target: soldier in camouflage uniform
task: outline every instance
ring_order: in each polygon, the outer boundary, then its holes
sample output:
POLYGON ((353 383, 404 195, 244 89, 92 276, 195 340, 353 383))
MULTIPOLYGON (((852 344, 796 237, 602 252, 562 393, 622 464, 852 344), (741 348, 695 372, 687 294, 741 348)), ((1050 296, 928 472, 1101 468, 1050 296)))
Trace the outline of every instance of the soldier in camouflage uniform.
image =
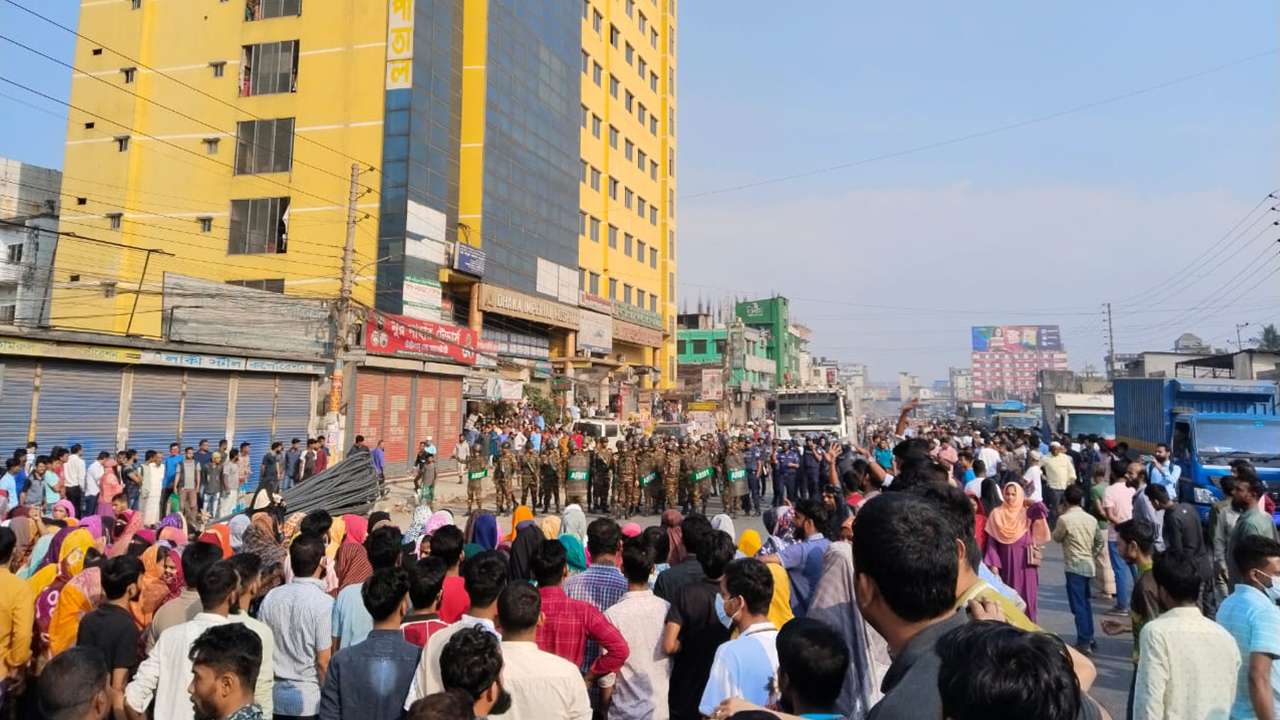
POLYGON ((660 499, 660 511, 675 507, 682 482, 683 461, 681 453, 675 442, 674 438, 668 440, 668 446, 662 455, 662 464, 661 469, 662 479, 661 492, 657 494, 660 499))
POLYGON ((556 513, 560 513, 560 486, 563 475, 563 465, 558 447, 553 443, 545 447, 541 455, 540 461, 542 512, 547 513, 550 506, 550 501, 554 495, 556 513))
POLYGON ((641 437, 636 442, 637 485, 633 499, 636 510, 636 514, 640 514, 640 508, 653 506, 647 501, 652 489, 645 485, 640 484, 647 475, 654 471, 654 453, 651 440, 641 437))
POLYGON ((617 482, 614 494, 614 515, 619 519, 628 518, 639 511, 638 493, 639 467, 635 449, 629 442, 619 446, 619 451, 615 459, 617 474, 617 482))
POLYGON ((519 469, 518 458, 512 454, 510 443, 502 443, 500 454, 495 461, 495 486, 497 513, 500 515, 515 509, 508 505, 508 501, 514 506, 514 496, 511 487, 519 481, 519 469))
POLYGON ((696 509, 699 497, 698 488, 698 483, 693 480, 694 473, 702 467, 699 463, 701 453, 694 442, 684 441, 682 445, 681 460, 681 505, 683 514, 689 514, 692 508, 696 509))
POLYGON ((467 459, 466 469, 468 474, 467 483, 467 512, 471 515, 473 504, 477 512, 482 511, 483 487, 483 480, 486 475, 479 475, 487 470, 486 458, 483 453, 478 451, 478 446, 473 448, 467 459))
POLYGON ((532 507, 536 507, 539 497, 538 481, 540 472, 540 460, 531 443, 526 445, 523 453, 519 459, 519 473, 521 485, 521 499, 520 504, 532 507), (529 503, 532 497, 532 504, 529 503))
MULTIPOLYGON (((745 445, 747 440, 734 440, 724 456, 723 465, 725 473, 724 496, 724 505, 731 518, 736 518, 740 507, 744 507, 744 502, 749 491, 746 476, 745 462, 741 446, 745 445)), ((745 505, 748 512, 751 506, 745 505)))
POLYGON ((566 476, 565 485, 565 504, 574 504, 585 505, 590 467, 590 458, 585 454, 579 451, 576 446, 571 443, 569 449, 569 455, 564 464, 566 476), (574 479, 575 474, 580 478, 585 474, 588 479, 574 479))
POLYGON ((609 510, 609 487, 615 461, 613 453, 609 448, 606 438, 600 438, 597 442, 597 447, 591 455, 591 477, 588 498, 590 509, 607 514, 609 510))

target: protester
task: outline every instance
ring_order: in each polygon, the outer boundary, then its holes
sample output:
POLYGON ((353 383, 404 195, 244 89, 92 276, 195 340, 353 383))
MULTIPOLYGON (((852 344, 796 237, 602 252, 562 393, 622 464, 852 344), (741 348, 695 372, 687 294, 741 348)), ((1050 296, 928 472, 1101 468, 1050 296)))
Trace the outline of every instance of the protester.
POLYGON ((472 700, 474 717, 484 717, 503 715, 512 709, 512 697, 502 684, 503 658, 498 640, 493 634, 482 628, 466 627, 453 636, 441 651, 442 684, 449 690, 463 690, 472 700))
POLYGON ((409 576, 409 596, 412 604, 413 612, 402 619, 401 630, 406 640, 420 648, 425 646, 430 637, 436 632, 448 626, 439 616, 439 607, 447 568, 445 562, 438 558, 429 556, 420 559, 409 576))
MULTIPOLYGON (((1274 718, 1280 696, 1280 617, 1277 601, 1280 595, 1280 543, 1262 534, 1245 533, 1233 544, 1231 563, 1237 578, 1231 594, 1218 608, 1217 621, 1234 639, 1240 661, 1230 718, 1274 718)), ((1237 484, 1237 498, 1241 497, 1241 486, 1248 486, 1248 481, 1237 484)), ((1221 661, 1225 656, 1220 652, 1216 657, 1221 661)))
POLYGON ((664 625, 670 606, 668 602, 656 596, 649 588, 649 578, 655 564, 656 551, 643 536, 624 541, 622 551, 622 570, 628 582, 628 591, 619 601, 605 611, 605 616, 621 633, 630 651, 616 678, 609 713, 610 720, 665 720, 670 715, 666 700, 671 672, 671 660, 662 649, 664 625))
POLYGON ((1041 548, 1049 539, 1049 529, 1045 521, 1047 510, 1043 503, 1035 503, 1028 507, 1021 484, 1016 481, 1007 481, 1003 488, 1004 503, 992 511, 985 526, 989 538, 984 557, 986 564, 998 572, 1002 581, 1009 585, 1027 604, 1026 615, 1034 623, 1037 618, 1039 577, 1038 572, 1041 561, 1041 548))
POLYGON ((270 591, 263 600, 259 618, 271 628, 276 642, 273 703, 276 715, 307 717, 317 715, 324 676, 332 654, 331 618, 334 602, 321 579, 324 538, 318 534, 304 531, 291 541, 288 553, 294 580, 270 591))
POLYGON ((96 649, 106 661, 110 679, 110 686, 114 706, 116 700, 122 702, 128 680, 138 666, 138 649, 139 632, 128 607, 141 592, 140 578, 144 570, 141 561, 131 555, 109 559, 102 569, 100 581, 105 599, 99 606, 80 620, 77 633, 76 646, 96 649))
POLYGON ((750 558, 731 561, 721 578, 716 610, 720 623, 736 634, 736 638, 717 647, 706 685, 698 707, 702 715, 709 715, 727 698, 736 697, 764 706, 774 699, 778 661, 776 645, 778 630, 768 619, 768 611, 773 592, 772 576, 763 562, 750 558))
POLYGON ((263 710, 255 703, 255 689, 258 685, 262 655, 261 641, 256 633, 244 626, 234 623, 210 627, 191 643, 188 659, 191 669, 189 692, 191 704, 200 718, 215 718, 229 720, 264 720, 263 710))
POLYGON ((537 720, 550 717, 572 720, 586 720, 592 716, 591 704, 578 666, 567 660, 540 649, 536 640, 540 626, 545 622, 539 590, 524 582, 512 582, 498 595, 497 616, 503 631, 501 646, 503 687, 511 696, 511 709, 502 716, 508 720, 537 720))
POLYGON ((1228 569, 1228 583, 1231 588, 1241 581, 1242 571, 1235 561, 1235 548, 1247 537, 1254 535, 1276 540, 1276 530, 1272 516, 1261 509, 1261 501, 1266 492, 1266 487, 1256 474, 1251 473, 1240 477, 1233 483, 1232 500, 1232 507, 1239 515, 1232 530, 1227 543, 1226 554, 1228 569))
POLYGON ((364 539, 363 545, 356 542, 342 542, 335 556, 335 570, 338 582, 338 591, 329 593, 336 598, 333 607, 331 623, 333 651, 352 646, 362 641, 373 628, 375 621, 367 609, 367 604, 363 599, 364 590, 362 584, 374 573, 381 569, 396 567, 401 559, 401 532, 393 527, 383 527, 368 534, 364 539))
POLYGON ((100 651, 93 648, 74 647, 56 655, 44 669, 50 678, 58 678, 58 682, 42 683, 39 688, 39 711, 45 720, 103 720, 111 716, 112 700, 108 669, 100 651))
POLYGON ((203 542, 195 542, 186 546, 181 556, 180 565, 185 586, 177 596, 166 602, 156 611, 146 632, 146 649, 148 653, 164 631, 181 623, 192 620, 202 609, 198 590, 199 580, 206 569, 223 557, 221 552, 214 544, 203 542))
POLYGON ((228 559, 237 572, 239 580, 238 605, 227 618, 233 622, 241 623, 258 635, 261 645, 261 653, 258 676, 254 696, 255 702, 266 718, 274 715, 274 671, 275 637, 270 627, 260 620, 250 615, 250 611, 259 595, 262 581, 261 560, 254 554, 243 552, 234 555, 228 559))
POLYGON ((790 583, 792 609, 796 616, 804 616, 812 599, 815 588, 822 571, 822 556, 831 541, 821 533, 826 524, 827 510, 820 500, 806 499, 797 503, 794 513, 793 531, 796 542, 776 553, 762 556, 760 560, 766 563, 779 564, 786 569, 790 583))
POLYGON ((1083 510, 1084 492, 1078 484, 1067 486, 1062 493, 1062 509, 1059 514, 1058 521, 1052 532, 1052 539, 1062 545, 1068 603, 1076 625, 1076 649, 1087 655, 1096 650, 1092 609, 1089 596, 1090 579, 1094 576, 1094 542, 1097 535, 1097 521, 1083 510))
POLYGON ((533 555, 531 569, 541 597, 542 624, 537 628, 537 643, 540 648, 572 662, 576 666, 584 666, 587 640, 592 640, 599 644, 604 653, 584 671, 588 685, 621 668, 629 653, 625 640, 615 627, 610 624, 596 607, 589 603, 569 598, 561 586, 567 574, 565 546, 558 541, 546 540, 533 555))
POLYGON ((671 606, 667 615, 662 648, 667 655, 673 656, 669 689, 669 709, 671 720, 696 720, 702 716, 699 707, 702 689, 706 686, 717 648, 729 639, 729 628, 722 623, 716 610, 720 591, 720 580, 727 565, 733 560, 735 552, 734 542, 723 533, 709 532, 698 541, 697 561, 701 567, 702 577, 678 587, 670 600, 671 606))

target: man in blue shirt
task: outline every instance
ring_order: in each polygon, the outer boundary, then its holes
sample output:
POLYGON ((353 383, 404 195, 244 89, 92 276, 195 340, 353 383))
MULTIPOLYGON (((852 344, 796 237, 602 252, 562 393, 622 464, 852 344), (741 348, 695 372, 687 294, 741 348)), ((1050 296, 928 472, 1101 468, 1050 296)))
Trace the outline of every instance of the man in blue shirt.
POLYGON ((1229 717, 1245 720, 1274 716, 1275 709, 1280 706, 1280 624, 1280 610, 1275 603, 1280 596, 1280 544, 1268 537, 1251 534, 1239 542, 1232 551, 1240 573, 1240 580, 1218 610, 1216 619, 1235 639, 1241 659, 1234 704, 1229 717))
POLYGON ((197 450, 195 451, 194 458, 202 467, 212 462, 212 452, 209 446, 210 441, 207 439, 201 439, 198 444, 197 450))
POLYGON ((801 460, 800 473, 799 498, 813 498, 820 497, 819 489, 823 458, 819 453, 814 438, 810 437, 806 439, 805 451, 801 460))
POLYGON ((16 458, 11 458, 6 461, 6 471, 4 475, 0 477, 0 490, 7 492, 7 502, 10 509, 16 508, 21 504, 21 500, 18 495, 19 482, 17 476, 21 471, 21 462, 16 458))
POLYGON ((749 492, 750 504, 748 515, 753 511, 756 515, 760 515, 761 484, 761 475, 760 471, 761 459, 760 452, 747 436, 742 439, 742 452, 749 492))
POLYGON ((821 532, 820 528, 825 527, 827 519, 827 510, 820 499, 801 499, 795 506, 793 521, 794 535, 797 542, 785 548, 778 553, 761 557, 762 562, 782 565, 787 571, 791 586, 791 605, 796 617, 803 617, 807 611, 822 572, 822 558, 830 542, 821 532))
POLYGON ((785 491, 785 499, 794 502, 799 499, 797 492, 797 475, 800 465, 800 458, 794 448, 794 440, 791 444, 784 444, 778 455, 778 479, 785 491))
POLYGON ((1156 448, 1153 461, 1147 465, 1148 483, 1156 485, 1161 485, 1165 487, 1171 498, 1178 499, 1178 484, 1181 473, 1181 467, 1171 462, 1171 453, 1168 445, 1161 443, 1156 448))
POLYGON ((881 437, 877 439, 877 444, 873 452, 876 461, 881 467, 887 471, 892 471, 893 467, 893 453, 888 444, 887 439, 881 437))
POLYGON ((284 471, 279 490, 283 491, 292 487, 294 481, 298 478, 303 451, 301 447, 301 439, 297 438, 292 438, 289 450, 285 452, 284 461, 284 471))
POLYGON ((161 515, 168 515, 171 497, 175 491, 173 486, 175 481, 178 467, 184 459, 179 443, 175 442, 169 445, 169 454, 164 459, 164 466, 163 487, 161 507, 161 515))

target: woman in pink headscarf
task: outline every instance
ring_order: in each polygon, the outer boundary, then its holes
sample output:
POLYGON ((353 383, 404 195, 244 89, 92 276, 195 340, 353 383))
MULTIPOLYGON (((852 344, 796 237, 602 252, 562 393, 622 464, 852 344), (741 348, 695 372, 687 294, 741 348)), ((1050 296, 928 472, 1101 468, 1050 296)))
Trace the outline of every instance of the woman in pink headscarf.
POLYGON ((118 477, 116 469, 117 465, 116 460, 109 458, 101 462, 105 471, 99 481, 99 489, 97 510, 96 514, 102 516, 113 517, 112 500, 118 494, 124 492, 124 488, 118 477))

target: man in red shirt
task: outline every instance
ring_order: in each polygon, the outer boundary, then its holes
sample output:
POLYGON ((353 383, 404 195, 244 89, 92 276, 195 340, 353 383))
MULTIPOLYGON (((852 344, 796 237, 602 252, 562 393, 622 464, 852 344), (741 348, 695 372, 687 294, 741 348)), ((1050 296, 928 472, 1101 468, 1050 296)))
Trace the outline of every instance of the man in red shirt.
POLYGON ((401 630, 406 640, 420 647, 425 647, 428 639, 435 632, 448 626, 440 617, 438 610, 447 569, 445 561, 433 556, 420 558, 410 578, 409 596, 415 612, 401 621, 401 630))
POLYGON ((447 566, 438 612, 441 620, 450 624, 455 623, 470 606, 471 602, 465 587, 464 579, 460 575, 460 565, 463 555, 464 539, 462 531, 454 525, 446 525, 437 530, 430 539, 430 557, 442 560, 447 566))
POLYGON ((557 540, 545 540, 535 551, 531 560, 531 570, 541 597, 544 622, 537 630, 536 641, 539 649, 554 654, 571 662, 580 668, 584 659, 586 640, 594 640, 599 644, 603 652, 590 667, 584 677, 589 686, 605 675, 619 671, 629 655, 629 649, 621 632, 607 620, 601 612, 589 603, 569 598, 561 587, 567 568, 565 547, 557 540))

